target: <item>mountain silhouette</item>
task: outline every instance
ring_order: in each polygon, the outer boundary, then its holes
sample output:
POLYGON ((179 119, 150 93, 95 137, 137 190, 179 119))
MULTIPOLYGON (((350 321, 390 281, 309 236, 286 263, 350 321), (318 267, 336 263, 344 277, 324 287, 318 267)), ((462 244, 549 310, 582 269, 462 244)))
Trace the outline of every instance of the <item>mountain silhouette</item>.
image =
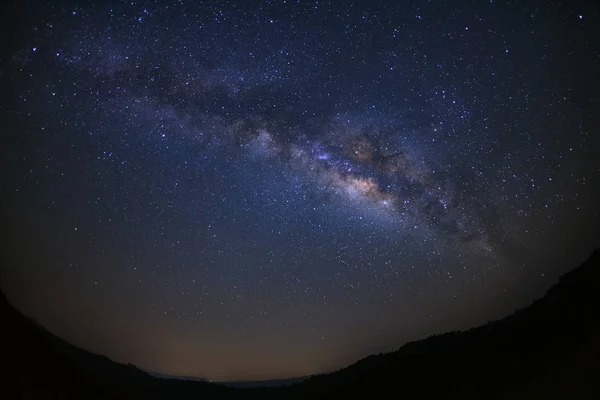
POLYGON ((505 318, 463 332, 451 332, 406 344, 395 352, 370 356, 338 371, 297 381, 291 379, 289 385, 282 387, 233 387, 197 380, 165 379, 145 372, 132 365, 121 364, 71 345, 47 331, 14 308, 4 295, 0 295, 0 309, 2 381, 0 392, 2 398, 168 399, 248 399, 363 398, 369 396, 385 397, 467 399, 600 399, 600 251, 596 250, 584 264, 566 274, 537 301, 505 318))

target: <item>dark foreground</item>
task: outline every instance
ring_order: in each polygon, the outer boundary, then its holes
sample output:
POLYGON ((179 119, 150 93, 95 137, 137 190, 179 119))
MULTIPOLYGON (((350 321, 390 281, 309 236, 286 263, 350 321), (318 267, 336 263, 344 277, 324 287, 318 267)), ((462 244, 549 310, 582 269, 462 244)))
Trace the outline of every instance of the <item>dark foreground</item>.
POLYGON ((399 398, 504 399, 600 399, 600 251, 596 251, 583 265, 566 274, 541 299, 505 318, 464 332, 453 332, 410 343, 392 353, 368 357, 340 371, 310 378, 292 386, 272 388, 235 388, 204 382, 163 379, 151 376, 131 365, 124 365, 75 347, 50 334, 13 308, 4 296, 0 296, 0 360, 2 372, 0 376, 0 398, 116 399, 193 399, 358 398, 370 396, 399 398))

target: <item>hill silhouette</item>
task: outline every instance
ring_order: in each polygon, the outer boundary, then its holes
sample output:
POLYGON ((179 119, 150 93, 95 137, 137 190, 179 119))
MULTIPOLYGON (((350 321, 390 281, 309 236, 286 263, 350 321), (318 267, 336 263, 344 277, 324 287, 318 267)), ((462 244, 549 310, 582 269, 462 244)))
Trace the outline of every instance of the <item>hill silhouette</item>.
POLYGON ((160 378, 149 374, 130 364, 124 365, 68 344, 23 315, 10 304, 4 295, 0 295, 0 309, 2 381, 0 393, 1 398, 174 399, 208 399, 359 398, 384 395, 409 398, 512 399, 600 399, 600 251, 597 250, 585 263, 565 275, 538 300, 507 317, 463 332, 450 332, 407 344, 394 352, 371 356, 334 373, 315 376, 284 387, 247 388, 229 387, 209 382, 160 378))

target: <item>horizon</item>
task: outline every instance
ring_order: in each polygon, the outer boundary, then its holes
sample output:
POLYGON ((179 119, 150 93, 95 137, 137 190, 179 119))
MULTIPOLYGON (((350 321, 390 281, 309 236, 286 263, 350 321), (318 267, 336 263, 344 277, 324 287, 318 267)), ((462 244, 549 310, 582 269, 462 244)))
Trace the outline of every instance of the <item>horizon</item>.
MULTIPOLYGON (((407 345, 413 343, 423 342, 436 337, 445 335, 450 333, 454 334, 467 332, 473 329, 477 329, 511 317, 520 311, 526 309, 538 300, 543 299, 547 294, 549 290, 560 285, 563 277, 579 269, 583 265, 593 259, 594 256, 600 256, 600 245, 590 253, 581 263, 559 276, 558 279, 547 288, 542 296, 533 300, 530 304, 516 309, 499 319, 486 321, 485 323, 462 330, 441 332, 411 341, 406 342, 394 349, 384 352, 370 354, 365 357, 356 360, 340 368, 330 371, 300 376, 282 377, 276 377, 264 379, 256 379, 252 380, 244 379, 222 380, 213 380, 200 376, 186 376, 166 374, 150 370, 144 369, 137 365, 127 362, 120 362, 113 360, 105 355, 91 352, 83 348, 75 347, 88 353, 97 356, 105 358, 112 362, 126 366, 135 368, 153 377, 163 379, 191 381, 211 383, 218 385, 230 387, 248 388, 253 387, 276 387, 287 386, 287 382, 298 383, 310 378, 320 376, 332 374, 352 366, 368 358, 394 353, 400 350, 407 345)), ((20 313, 29 321, 44 331, 71 346, 75 346, 52 332, 15 308, 16 311, 20 313)), ((14 306, 6 296, 0 285, 0 295, 4 296, 9 306, 14 308, 14 306)))

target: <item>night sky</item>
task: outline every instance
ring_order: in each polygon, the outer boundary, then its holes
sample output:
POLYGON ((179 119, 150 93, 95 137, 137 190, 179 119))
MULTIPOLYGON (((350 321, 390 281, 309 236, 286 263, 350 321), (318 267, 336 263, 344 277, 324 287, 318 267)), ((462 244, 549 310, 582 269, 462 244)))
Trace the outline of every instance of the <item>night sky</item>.
POLYGON ((71 343, 151 371, 221 380, 280 378, 333 371, 370 354, 394 350, 406 342, 450 330, 467 328, 504 316, 538 298, 563 273, 580 264, 600 242, 600 111, 600 12, 594 1, 402 1, 330 2, 326 1, 202 2, 182 1, 25 2, 4 11, 0 85, 2 261, 0 272, 2 289, 19 309, 71 343))

